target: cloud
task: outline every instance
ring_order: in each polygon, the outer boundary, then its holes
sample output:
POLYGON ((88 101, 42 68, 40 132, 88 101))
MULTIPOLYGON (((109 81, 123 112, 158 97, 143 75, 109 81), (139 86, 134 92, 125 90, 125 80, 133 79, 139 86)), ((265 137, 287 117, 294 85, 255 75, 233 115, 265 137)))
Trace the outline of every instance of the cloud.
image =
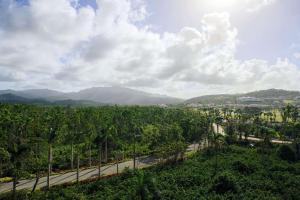
MULTIPOLYGON (((23 87, 49 88, 61 90, 74 90, 94 86, 120 85, 135 88, 144 89, 151 92, 167 94, 185 98, 207 93, 215 93, 237 92, 278 87, 286 89, 300 89, 296 83, 300 78, 300 69, 286 58, 278 59, 274 64, 263 60, 253 59, 244 61, 236 59, 235 54, 239 42, 238 37, 238 31, 231 23, 229 13, 208 13, 199 19, 199 27, 184 27, 176 33, 156 33, 147 26, 140 23, 147 15, 144 2, 140 0, 131 1, 127 0, 97 0, 98 9, 79 5, 78 1, 58 0, 31 0, 28 5, 21 5, 12 0, 2 0, 0 4, 0 82, 13 82, 15 87, 19 89, 23 87)), ((266 6, 270 1, 257 1, 251 0, 252 5, 266 6)))
POLYGON ((3 67, 0 67, 1 74, 0 75, 0 82, 16 82, 20 81, 25 78, 24 75, 24 74, 17 72, 13 72, 3 67))
POLYGON ((297 59, 300 59, 300 52, 297 52, 292 55, 297 59))
POLYGON ((253 12, 258 11, 262 8, 266 6, 268 6, 276 2, 278 0, 246 0, 246 4, 247 8, 246 10, 249 12, 253 12))

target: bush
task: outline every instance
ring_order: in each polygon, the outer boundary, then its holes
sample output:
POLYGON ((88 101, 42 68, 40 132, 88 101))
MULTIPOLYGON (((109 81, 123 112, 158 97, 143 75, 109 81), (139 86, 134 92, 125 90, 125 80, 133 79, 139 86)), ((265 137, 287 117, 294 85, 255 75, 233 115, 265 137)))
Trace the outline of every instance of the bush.
POLYGON ((294 161, 296 160, 296 154, 294 150, 291 146, 287 145, 281 145, 277 150, 277 154, 281 159, 293 162, 294 161))
POLYGON ((230 144, 229 145, 236 143, 236 139, 234 137, 226 135, 225 138, 225 139, 226 144, 230 144))
POLYGON ((233 193, 237 192, 237 186, 234 178, 233 175, 227 172, 225 172, 216 177, 214 181, 213 180, 213 185, 211 189, 217 193, 218 194, 223 194, 229 192, 233 192, 233 193))
POLYGON ((0 178, 0 183, 5 183, 13 181, 13 178, 11 177, 2 177, 4 178, 0 178))
POLYGON ((239 173, 247 175, 253 173, 255 169, 253 169, 253 167, 241 161, 235 161, 232 165, 233 169, 239 172, 239 173))

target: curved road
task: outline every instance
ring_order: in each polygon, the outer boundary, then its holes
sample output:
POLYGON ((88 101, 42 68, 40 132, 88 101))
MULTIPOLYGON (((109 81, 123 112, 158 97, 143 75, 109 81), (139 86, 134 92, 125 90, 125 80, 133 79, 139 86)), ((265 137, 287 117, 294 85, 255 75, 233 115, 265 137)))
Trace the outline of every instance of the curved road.
MULTIPOLYGON (((76 171, 71 171, 73 172, 69 172, 62 174, 58 174, 50 176, 50 186, 58 185, 70 182, 76 182, 76 171)), ((80 172, 79 179, 80 181, 90 179, 98 176, 98 167, 97 166, 87 169, 82 169, 80 172)), ((151 166, 157 164, 158 160, 151 157, 145 157, 141 158, 137 158, 137 168, 143 168, 151 166)), ((106 165, 101 167, 101 176, 105 176, 115 174, 117 173, 117 164, 106 165)), ((26 189, 32 189, 36 179, 27 179, 25 180, 20 180, 17 185, 17 190, 26 189)), ((128 160, 130 161, 120 162, 118 168, 120 172, 124 171, 126 167, 127 168, 133 169, 133 160, 128 160)), ((12 181, 7 183, 0 183, 0 193, 11 191, 13 186, 12 181)), ((46 187, 47 183, 47 177, 41 177, 36 188, 37 189, 44 187, 46 187)), ((187 147, 187 152, 198 150, 199 144, 192 144, 187 147)), ((291 143, 290 141, 272 140, 271 143, 291 143)), ((252 137, 248 137, 248 140, 255 142, 256 141, 260 141, 263 139, 252 137)), ((219 125, 219 134, 225 135, 224 129, 219 125)), ((216 133, 217 132, 217 128, 216 124, 212 124, 216 133)))
MULTIPOLYGON (((293 142, 289 141, 285 141, 276 139, 272 139, 271 142, 271 143, 278 144, 290 144, 293 142)), ((263 139, 255 137, 253 136, 255 135, 250 135, 252 136, 248 136, 247 138, 249 141, 256 142, 263 141, 263 139)), ((225 136, 225 132, 222 126, 219 125, 218 130, 219 128, 219 133, 225 136)), ((215 132, 217 132, 217 126, 214 122, 213 127, 215 132)), ((242 135, 242 139, 245 139, 244 135, 243 137, 242 135)))

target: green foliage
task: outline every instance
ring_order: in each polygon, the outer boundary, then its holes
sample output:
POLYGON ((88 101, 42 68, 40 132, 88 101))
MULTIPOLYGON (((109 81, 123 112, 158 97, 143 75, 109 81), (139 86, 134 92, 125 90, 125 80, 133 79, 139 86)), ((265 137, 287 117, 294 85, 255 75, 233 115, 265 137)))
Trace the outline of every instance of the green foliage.
POLYGON ((280 158, 284 160, 291 161, 291 162, 296 160, 296 154, 293 148, 289 145, 283 145, 279 146, 277 150, 277 154, 280 158))
POLYGON ((26 105, 12 105, 0 104, 0 177, 7 176, 17 176, 21 178, 30 174, 45 173, 47 169, 47 164, 50 163, 53 171, 74 168, 75 155, 79 154, 81 166, 97 162, 99 157, 99 150, 102 149, 108 161, 114 159, 114 152, 123 152, 126 158, 131 157, 135 148, 136 155, 144 155, 155 154, 161 157, 176 156, 184 151, 187 143, 195 140, 201 138, 207 128, 207 120, 201 112, 192 110, 171 108, 128 106, 78 107, 74 108, 66 107, 45 107, 26 105), (52 156, 50 155, 48 160, 48 153, 50 145, 52 150, 52 156))
POLYGON ((235 170, 240 173, 246 175, 248 175, 254 172, 255 170, 255 168, 249 164, 243 161, 238 160, 238 161, 233 162, 232 166, 234 170, 235 170))
POLYGON ((227 172, 223 172, 223 173, 219 175, 214 179, 213 184, 211 189, 217 193, 218 194, 224 194, 228 192, 236 193, 238 191, 235 178, 233 175, 227 172))
MULTIPOLYGON (((300 162, 295 162, 291 163, 278 159, 276 149, 271 149, 271 153, 268 158, 270 164, 266 165, 263 163, 264 155, 258 154, 255 149, 249 149, 244 147, 230 146, 219 155, 219 172, 214 176, 214 170, 211 166, 215 161, 213 155, 208 155, 200 153, 192 158, 181 163, 159 166, 154 167, 140 171, 135 171, 129 170, 123 175, 76 186, 70 186, 66 188, 60 187, 56 187, 52 189, 47 193, 39 191, 35 192, 31 199, 117 199, 188 199, 282 199, 299 199, 300 175, 300 162)), ((25 195, 20 200, 26 199, 25 195)))
MULTIPOLYGON (((261 118, 261 111, 257 109, 222 109, 210 108, 202 110, 152 107, 127 106, 79 107, 74 108, 64 107, 44 107, 24 105, 10 105, 0 104, 0 177, 11 176, 16 180, 26 177, 45 173, 49 163, 53 170, 70 169, 74 164, 74 157, 78 155, 80 159, 80 166, 98 162, 100 150, 102 154, 102 161, 113 161, 116 155, 123 155, 128 158, 134 155, 152 155, 171 161, 176 161, 169 165, 155 167, 142 173, 138 172, 129 172, 122 176, 109 179, 63 189, 58 187, 47 193, 35 192, 32 199, 161 199, 199 199, 203 198, 216 199, 245 199, 268 199, 276 198, 293 199, 299 192, 295 189, 299 184, 299 162, 285 162, 295 160, 289 148, 282 146, 276 153, 270 139, 277 137, 287 137, 292 141, 299 158, 300 152, 300 128, 298 109, 287 106, 284 110, 285 119, 283 123, 274 123, 272 112, 264 112, 265 118, 261 118), (188 143, 197 142, 204 144, 207 154, 200 154, 181 164, 177 162, 183 156, 188 143), (251 134, 261 137, 262 141, 259 150, 228 146, 226 142, 230 144, 240 143, 251 134), (212 126, 217 124, 217 128, 224 127, 227 137, 217 133, 212 126), (52 148, 53 160, 47 151, 52 148), (286 180, 283 186, 279 183, 281 179, 286 180)), ((30 197, 24 194, 24 198, 30 197)))

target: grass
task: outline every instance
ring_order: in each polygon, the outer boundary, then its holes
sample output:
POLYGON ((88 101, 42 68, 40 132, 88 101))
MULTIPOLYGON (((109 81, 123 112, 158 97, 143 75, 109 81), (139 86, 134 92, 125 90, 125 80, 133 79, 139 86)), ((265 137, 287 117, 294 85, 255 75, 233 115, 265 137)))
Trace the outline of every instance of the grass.
POLYGON ((131 171, 119 176, 79 185, 65 187, 61 186, 52 188, 50 192, 38 191, 31 196, 25 191, 19 193, 19 199, 76 199, 80 200, 89 199, 143 199, 175 199, 255 199, 300 199, 300 162, 288 162, 280 159, 276 153, 276 148, 271 149, 268 153, 260 153, 261 151, 244 147, 235 146, 231 146, 222 150, 218 157, 216 168, 216 158, 214 154, 210 152, 194 154, 191 158, 179 163, 175 163, 162 166, 157 166, 135 172, 131 171))
POLYGON ((293 100, 283 100, 284 104, 288 105, 289 104, 294 104, 296 102, 293 100))
POLYGON ((10 182, 14 179, 11 177, 2 177, 4 178, 0 178, 0 183, 5 183, 10 182))
MULTIPOLYGON (((275 113, 276 116, 275 121, 278 122, 282 122, 282 117, 279 109, 273 109, 269 112, 275 113)), ((261 118, 262 118, 266 120, 268 119, 268 117, 263 115, 262 113, 261 118)))

